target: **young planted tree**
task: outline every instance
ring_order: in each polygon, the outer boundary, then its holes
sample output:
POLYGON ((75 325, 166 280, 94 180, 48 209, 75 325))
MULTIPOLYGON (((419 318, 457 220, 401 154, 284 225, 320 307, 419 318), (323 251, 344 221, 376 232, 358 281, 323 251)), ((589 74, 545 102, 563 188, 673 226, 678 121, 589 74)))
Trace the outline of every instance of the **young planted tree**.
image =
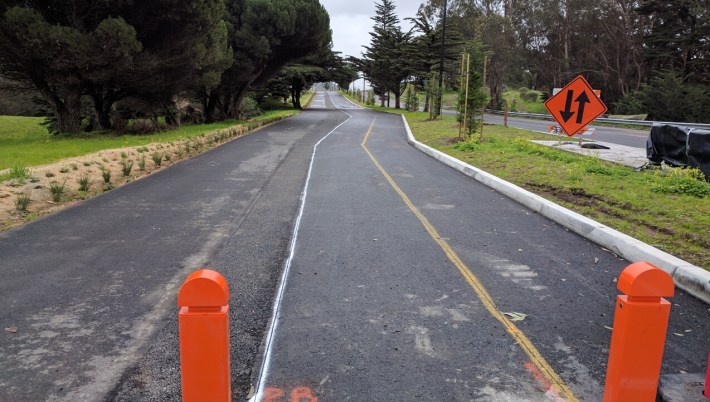
POLYGON ((488 97, 483 90, 483 84, 484 54, 481 49, 481 44, 474 43, 466 46, 465 62, 463 80, 459 93, 458 110, 457 120, 463 124, 464 132, 470 139, 473 134, 480 129, 482 124, 481 111, 488 102, 488 97))
POLYGON ((414 84, 408 84, 405 94, 405 106, 406 110, 411 111, 419 111, 419 101, 418 94, 416 88, 414 84))

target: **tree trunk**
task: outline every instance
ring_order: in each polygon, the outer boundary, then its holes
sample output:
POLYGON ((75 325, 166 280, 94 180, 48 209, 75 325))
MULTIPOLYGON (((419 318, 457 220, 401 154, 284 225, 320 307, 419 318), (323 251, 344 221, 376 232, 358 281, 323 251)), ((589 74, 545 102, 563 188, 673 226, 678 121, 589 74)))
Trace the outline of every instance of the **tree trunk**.
POLYGON ((208 123, 212 123, 217 120, 216 111, 217 113, 218 104, 220 100, 218 89, 213 89, 206 98, 206 102, 203 100, 203 106, 204 110, 205 120, 208 123))
POLYGON ((425 100, 424 105, 423 112, 428 113, 429 111, 430 94, 429 91, 426 91, 425 94, 425 100))
POLYGON ((71 93, 66 96, 64 101, 62 102, 55 103, 55 111, 57 115, 57 128, 62 133, 79 133, 81 130, 81 93, 71 93))
POLYGON ((303 109, 300 101, 302 90, 303 89, 295 87, 293 88, 292 89, 292 103, 294 108, 299 109, 303 109))
POLYGON ((233 118, 237 119, 241 118, 241 106, 242 102, 246 96, 249 87, 251 83, 246 83, 237 88, 230 97, 230 102, 225 102, 225 115, 229 118, 233 118))
POLYGON ((57 125, 56 129, 61 133, 79 133, 81 130, 81 98, 82 88, 78 87, 67 87, 68 93, 63 101, 60 97, 59 94, 52 89, 44 79, 32 74, 31 79, 33 83, 51 107, 56 115, 57 121, 57 125))
POLYGON ((94 108, 100 128, 105 130, 109 130, 112 128, 111 115, 111 111, 114 100, 111 95, 112 91, 104 94, 98 89, 90 94, 93 102, 94 108))

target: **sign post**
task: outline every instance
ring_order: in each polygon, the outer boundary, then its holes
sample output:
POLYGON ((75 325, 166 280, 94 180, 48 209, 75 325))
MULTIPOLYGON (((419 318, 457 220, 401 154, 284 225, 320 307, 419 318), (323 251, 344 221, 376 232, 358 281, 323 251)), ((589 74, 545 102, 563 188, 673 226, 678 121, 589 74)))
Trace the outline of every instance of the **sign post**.
POLYGON ((607 107, 596 94, 587 81, 582 76, 578 76, 553 96, 545 102, 545 106, 563 130, 569 137, 573 136, 582 130, 595 119, 607 111, 607 107))

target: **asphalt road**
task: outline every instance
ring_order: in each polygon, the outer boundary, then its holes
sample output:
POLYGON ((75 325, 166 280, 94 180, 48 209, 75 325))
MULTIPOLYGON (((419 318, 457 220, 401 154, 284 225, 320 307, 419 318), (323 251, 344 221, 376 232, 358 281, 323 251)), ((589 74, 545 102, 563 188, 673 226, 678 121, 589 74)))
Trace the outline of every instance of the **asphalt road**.
POLYGON ((210 265, 230 280, 234 393, 244 397, 249 389, 252 370, 271 310, 271 302, 283 263, 314 143, 346 118, 341 114, 314 110, 266 128, 160 172, 0 236, 0 328, 17 327, 16 332, 0 331, 0 402, 44 401, 153 400, 174 401, 180 399, 176 296, 179 285, 191 271, 210 265))
MULTIPOLYGON (((350 119, 325 139, 316 151, 292 259, 258 385, 258 399, 315 395, 319 401, 370 400, 477 400, 496 401, 601 400, 616 291, 615 279, 628 262, 418 152, 406 144, 404 127, 399 116, 352 108, 337 94, 329 93, 335 106, 350 119), (522 313, 526 318, 514 324, 523 336, 515 336, 508 317, 500 313, 522 313), (533 359, 535 349, 546 363, 533 359), (557 384, 562 391, 556 393, 549 384, 557 384)), ((710 325, 707 306, 688 295, 677 294, 674 303, 664 363, 664 373, 703 371, 710 325)), ((329 107, 327 99, 315 107, 329 107)))
MULTIPOLYGON (((579 400, 599 400, 612 322, 616 275, 628 263, 407 146, 400 117, 360 109, 335 94, 318 93, 311 110, 91 200, 0 235, 0 328, 18 328, 0 333, 0 401, 174 401, 180 398, 176 294, 179 285, 192 270, 208 266, 223 273, 230 283, 231 361, 234 400, 246 400, 252 386, 274 397, 317 396, 319 400, 555 400, 548 378, 553 374, 579 400), (502 311, 527 315, 515 325, 524 336, 514 335, 502 311), (274 295, 280 294, 277 325, 267 332, 274 295), (282 294, 278 286, 287 257, 291 257, 282 294), (530 346, 548 363, 531 363, 530 346), (289 247, 296 222, 298 235, 293 249, 289 247), (487 289, 488 298, 480 296, 482 286, 487 289)), ((710 323, 707 306, 679 292, 674 298, 663 373, 698 372, 704 369, 710 323)))

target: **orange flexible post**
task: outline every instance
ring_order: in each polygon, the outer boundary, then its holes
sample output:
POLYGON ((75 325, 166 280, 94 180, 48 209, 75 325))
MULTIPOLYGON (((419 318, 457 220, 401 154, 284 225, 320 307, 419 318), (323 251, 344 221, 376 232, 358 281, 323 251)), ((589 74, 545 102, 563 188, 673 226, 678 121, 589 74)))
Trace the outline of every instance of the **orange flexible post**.
POLYGON ((195 272, 188 276, 179 291, 178 297, 179 315, 179 328, 182 382, 182 397, 184 402, 210 401, 215 402, 227 402, 231 400, 228 303, 229 297, 228 285, 224 277, 215 271, 204 269, 195 272))
POLYGON ((662 297, 671 297, 674 293, 674 283, 669 274, 647 262, 637 262, 624 269, 618 280, 618 289, 625 294, 617 297, 614 321, 603 400, 605 402, 654 402, 656 398, 666 334, 671 304, 662 297))

